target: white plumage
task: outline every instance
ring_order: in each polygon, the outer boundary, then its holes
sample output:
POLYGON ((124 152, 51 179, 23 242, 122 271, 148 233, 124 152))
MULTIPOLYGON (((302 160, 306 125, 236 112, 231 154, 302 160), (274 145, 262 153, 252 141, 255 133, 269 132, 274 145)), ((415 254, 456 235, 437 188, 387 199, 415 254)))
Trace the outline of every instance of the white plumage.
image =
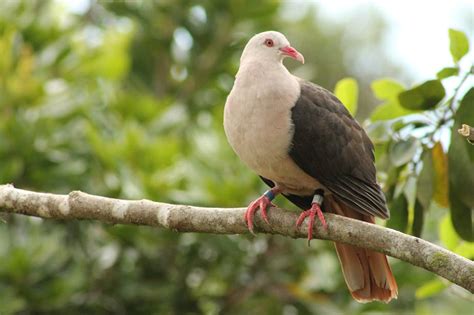
POLYGON ((264 38, 269 37, 273 38, 276 49, 290 45, 284 36, 276 32, 266 32, 257 35, 250 40, 243 52, 233 88, 226 101, 224 115, 224 127, 229 143, 242 161, 258 174, 271 180, 281 188, 283 192, 299 194, 311 194, 320 186, 316 180, 302 171, 293 161, 288 154, 293 136, 293 126, 291 120, 291 110, 300 95, 300 88, 299 79, 291 74, 282 63, 283 55, 274 54, 267 58, 263 55, 270 50, 261 44, 264 38), (273 56, 280 56, 277 62, 273 56))

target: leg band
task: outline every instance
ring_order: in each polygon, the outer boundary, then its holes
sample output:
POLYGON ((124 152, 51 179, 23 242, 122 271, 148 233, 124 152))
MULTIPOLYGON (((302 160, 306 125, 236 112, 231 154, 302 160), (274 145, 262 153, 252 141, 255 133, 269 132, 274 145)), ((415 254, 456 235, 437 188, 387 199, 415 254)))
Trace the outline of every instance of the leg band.
POLYGON ((313 198, 313 202, 311 203, 317 203, 319 207, 323 202, 324 198, 324 195, 316 194, 313 198))
POLYGON ((271 202, 275 197, 275 195, 272 190, 268 190, 264 193, 264 197, 265 195, 271 202))

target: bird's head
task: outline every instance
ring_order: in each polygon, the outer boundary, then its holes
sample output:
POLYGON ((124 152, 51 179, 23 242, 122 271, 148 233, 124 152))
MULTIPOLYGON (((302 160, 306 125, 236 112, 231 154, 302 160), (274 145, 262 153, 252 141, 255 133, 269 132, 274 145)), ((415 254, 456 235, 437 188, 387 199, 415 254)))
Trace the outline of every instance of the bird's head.
POLYGON ((284 58, 289 57, 298 61, 304 64, 304 56, 292 47, 284 35, 275 31, 266 31, 253 36, 246 45, 241 58, 241 62, 247 59, 261 59, 261 60, 281 62, 284 58))

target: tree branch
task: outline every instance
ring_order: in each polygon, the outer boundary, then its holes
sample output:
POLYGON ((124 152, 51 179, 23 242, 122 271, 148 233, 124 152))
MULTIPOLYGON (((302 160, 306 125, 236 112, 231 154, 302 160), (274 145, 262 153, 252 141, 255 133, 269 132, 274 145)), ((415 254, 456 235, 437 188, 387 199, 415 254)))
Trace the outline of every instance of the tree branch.
POLYGON ((458 129, 458 133, 464 137, 466 138, 469 143, 474 144, 474 127, 472 127, 466 124, 462 124, 462 128, 460 129, 458 129))
MULTIPOLYGON (((223 234, 241 234, 248 233, 243 217, 245 208, 209 208, 167 204, 145 200, 129 201, 90 195, 76 190, 67 195, 40 193, 17 189, 10 185, 0 185, 0 211, 31 216, 64 220, 80 219, 95 220, 112 224, 130 224, 154 226, 173 230, 179 232, 193 232, 223 234)), ((332 214, 325 214, 329 230, 324 230, 318 221, 313 236, 320 239, 330 240, 375 250, 423 268, 437 274, 458 285, 474 293, 474 262, 424 240, 380 226, 332 214)), ((277 208, 272 208, 269 212, 270 225, 265 224, 258 215, 256 219, 256 230, 263 233, 276 234, 298 238, 306 237, 307 222, 298 229, 294 228, 297 214, 277 208)))

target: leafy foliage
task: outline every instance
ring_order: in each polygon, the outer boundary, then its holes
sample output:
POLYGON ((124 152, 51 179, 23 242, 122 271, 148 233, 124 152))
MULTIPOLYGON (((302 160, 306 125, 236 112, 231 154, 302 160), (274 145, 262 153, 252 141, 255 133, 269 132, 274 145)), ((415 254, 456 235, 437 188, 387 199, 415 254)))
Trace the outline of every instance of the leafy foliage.
MULTIPOLYGON (((444 85, 438 80, 429 80, 409 90, 405 90, 402 86, 392 81, 385 79, 374 82, 372 86, 376 97, 389 102, 383 104, 372 114, 371 119, 373 123, 383 120, 389 120, 384 124, 391 127, 393 135, 376 144, 381 150, 376 150, 378 160, 385 160, 384 154, 388 156, 391 161, 378 169, 382 177, 389 178, 384 182, 389 193, 389 200, 394 199, 392 207, 399 208, 399 204, 408 209, 408 221, 413 224, 412 231, 418 235, 422 226, 420 222, 423 216, 431 208, 431 197, 441 207, 450 209, 454 227, 459 235, 467 241, 472 241, 472 188, 474 184, 471 179, 473 172, 472 146, 459 136, 456 131, 462 123, 472 124, 474 120, 474 93, 472 88, 463 97, 459 95, 466 81, 472 74, 472 69, 461 71, 458 63, 453 67, 443 68, 438 74, 439 78, 457 77, 458 86, 447 97, 444 85), (397 106, 416 111, 409 115, 397 106), (447 131, 451 133, 450 141, 443 133, 447 131), (405 207, 403 193, 408 199, 405 207), (417 186, 412 185, 411 181, 417 181, 417 186), (449 146, 449 153, 443 148, 449 146)), ((468 44, 464 43, 465 36, 462 32, 450 30, 451 48, 452 57, 457 63, 467 52, 468 44)), ((392 225, 403 231, 407 220, 406 211, 392 211, 392 225)))
MULTIPOLYGON (((290 21, 280 15, 282 5, 273 1, 261 1, 251 6, 241 1, 168 2, 156 1, 90 2, 84 11, 72 13, 54 1, 4 1, 0 5, 0 183, 12 183, 18 187, 61 193, 77 189, 107 196, 215 206, 241 206, 256 196, 263 187, 258 178, 240 163, 227 144, 222 129, 222 108, 233 81, 241 51, 248 35, 266 28, 285 31, 309 62, 302 68, 289 64, 293 71, 326 87, 334 87, 353 114, 368 116, 372 99, 366 87, 373 78, 385 75, 400 77, 396 64, 373 67, 371 75, 359 73, 342 62, 363 50, 366 40, 350 42, 350 52, 339 45, 348 40, 347 31, 360 16, 349 17, 347 25, 332 24, 330 35, 325 30, 328 21, 316 21, 317 7, 290 21), (347 74, 354 78, 335 83, 347 74)), ((0 313, 97 314, 107 313, 208 314, 284 313, 288 314, 389 312, 410 314, 419 308, 465 312, 471 307, 455 289, 443 292, 450 285, 417 268, 394 261, 392 265, 402 293, 398 301, 387 305, 353 303, 344 285, 332 244, 317 242, 307 249, 306 242, 271 236, 248 237, 183 234, 141 227, 104 225, 92 222, 54 222, 11 215, 0 226, 0 313)), ((468 73, 458 62, 467 52, 462 33, 450 31, 451 49, 455 63, 437 73, 446 94, 442 101, 436 92, 436 102, 421 92, 423 101, 406 109, 399 97, 407 88, 391 78, 374 81, 371 88, 381 103, 370 116, 367 129, 375 145, 378 172, 392 210, 391 226, 437 242, 471 259, 474 249, 469 240, 468 212, 473 203, 467 187, 472 169, 473 148, 453 132, 461 122, 473 125, 472 92, 465 94, 464 83, 468 73), (452 79, 460 88, 453 90, 444 83, 452 79), (452 131, 451 139, 442 135, 452 131)), ((367 35, 371 50, 382 54, 384 23, 380 17, 367 35)))

